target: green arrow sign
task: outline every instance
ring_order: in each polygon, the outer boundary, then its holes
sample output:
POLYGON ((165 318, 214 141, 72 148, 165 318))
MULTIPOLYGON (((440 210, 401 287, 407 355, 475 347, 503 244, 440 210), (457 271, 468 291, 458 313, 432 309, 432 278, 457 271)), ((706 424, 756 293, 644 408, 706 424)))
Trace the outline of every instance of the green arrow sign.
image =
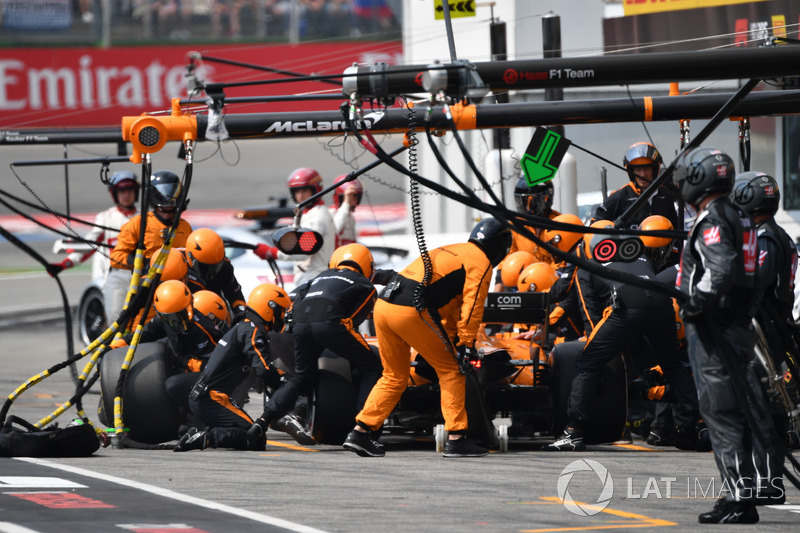
POLYGON ((522 158, 520 163, 528 184, 532 186, 552 180, 570 144, 569 140, 554 132, 545 128, 537 128, 522 158))

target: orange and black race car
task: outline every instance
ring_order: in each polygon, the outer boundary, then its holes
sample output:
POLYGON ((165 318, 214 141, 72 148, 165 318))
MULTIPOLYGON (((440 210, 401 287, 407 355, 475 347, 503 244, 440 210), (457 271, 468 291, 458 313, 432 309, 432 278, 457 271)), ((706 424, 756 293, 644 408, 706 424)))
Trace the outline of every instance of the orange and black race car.
MULTIPOLYGON (((555 359, 545 343, 516 339, 513 331, 489 332, 496 328, 483 328, 476 340, 479 358, 470 362, 473 379, 468 379, 467 403, 470 431, 474 437, 502 451, 508 447, 509 439, 551 439, 565 424, 567 402, 578 350, 560 350, 555 359)), ((175 439, 181 418, 164 391, 165 378, 177 371, 169 362, 173 357, 164 343, 148 343, 140 346, 128 375, 123 399, 125 424, 131 438, 150 444, 175 439)), ((341 444, 354 424, 359 376, 352 373, 347 360, 327 351, 320 360, 320 370, 309 412, 311 432, 319 444, 341 444)), ((399 403, 384 425, 384 434, 434 437, 438 447, 443 447, 445 439, 436 374, 421 354, 413 352, 408 355, 411 368, 408 386, 399 403)), ((595 404, 597 412, 586 432, 586 441, 596 443, 617 441, 625 429, 627 402, 626 375, 622 356, 607 365, 595 404)), ((548 293, 490 293, 483 313, 486 325, 538 325, 542 330, 541 338, 547 339, 548 293)), ((101 365, 100 422, 113 425, 113 393, 126 347, 107 353, 101 365)), ((291 334, 271 334, 271 350, 281 368, 291 371, 293 357, 291 334)), ((240 392, 241 401, 248 395, 249 381, 240 392)), ((377 352, 377 339, 373 337, 369 340, 377 352)))

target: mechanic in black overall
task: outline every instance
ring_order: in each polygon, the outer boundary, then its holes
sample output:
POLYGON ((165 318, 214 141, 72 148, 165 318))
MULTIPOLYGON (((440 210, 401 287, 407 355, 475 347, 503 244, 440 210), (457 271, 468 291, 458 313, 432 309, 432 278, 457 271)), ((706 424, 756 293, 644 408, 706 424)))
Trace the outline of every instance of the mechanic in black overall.
MULTIPOLYGON (((139 343, 152 342, 166 338, 175 358, 172 363, 174 367, 165 381, 165 391, 183 418, 189 415, 188 393, 215 346, 227 329, 222 330, 208 317, 194 309, 193 297, 188 288, 181 280, 166 280, 159 285, 154 296, 154 305, 157 315, 143 327, 139 343)), ((133 332, 112 342, 110 346, 116 348, 127 346, 132 340, 133 332)), ((179 252, 172 250, 176 254, 181 257, 179 252)))
POLYGON ((229 305, 233 315, 232 322, 237 322, 242 318, 245 308, 245 299, 240 285, 235 276, 233 265, 226 257, 223 239, 214 231, 208 228, 200 228, 193 231, 187 238, 185 253, 190 267, 187 273, 187 284, 193 293, 202 290, 209 290, 223 297, 229 305))
MULTIPOLYGON (((772 320, 781 321, 785 324, 793 324, 794 282, 798 261, 797 248, 787 233, 776 223, 774 216, 780 204, 780 192, 775 178, 761 172, 747 172, 737 176, 730 197, 733 204, 752 216, 757 229, 759 257, 758 262, 758 285, 763 294, 763 304, 757 304, 756 320, 763 326, 772 320)), ((759 484, 756 504, 782 504, 786 501, 782 473, 784 459, 782 443, 777 442, 782 452, 778 455, 769 454, 755 456, 756 460, 766 458, 767 464, 755 464, 759 484)), ((785 428, 790 426, 782 406, 773 410, 777 425, 785 434, 785 428)), ((771 338, 776 350, 785 349, 780 340, 771 338)), ((759 364, 753 361, 758 376, 763 373, 759 364)))
POLYGON ((275 387, 281 378, 272 365, 269 346, 268 330, 279 331, 283 329, 285 313, 292 303, 284 289, 273 284, 263 283, 254 288, 248 299, 244 319, 235 325, 225 334, 209 357, 209 361, 192 389, 189 400, 192 413, 206 424, 207 428, 191 428, 180 439, 173 450, 179 452, 210 447, 224 447, 245 450, 264 450, 267 440, 263 433, 255 438, 248 440, 248 430, 253 423, 249 415, 231 399, 231 394, 248 376, 252 367, 258 377, 266 386, 275 387))
POLYGON ((325 348, 348 360, 351 366, 359 371, 360 375, 357 409, 361 409, 372 388, 382 373, 381 360, 356 328, 371 314, 377 297, 376 290, 372 283, 374 268, 372 255, 368 248, 357 242, 336 248, 329 262, 330 268, 294 290, 295 297, 292 309, 292 318, 295 354, 295 374, 274 393, 266 404, 264 412, 254 423, 249 434, 262 434, 272 421, 279 419, 292 409, 300 395, 310 396, 318 370, 318 361, 325 348))
POLYGON ((753 462, 753 454, 763 456, 755 462, 765 464, 763 453, 781 453, 767 438, 765 451, 759 439, 772 434, 771 421, 760 395, 760 386, 749 362, 753 359, 755 338, 751 323, 757 301, 756 274, 758 251, 756 229, 751 217, 732 204, 728 196, 734 183, 735 164, 728 155, 715 148, 700 147, 681 157, 676 165, 673 180, 685 201, 696 208, 698 216, 684 247, 677 286, 689 297, 680 306, 686 328, 689 356, 699 396, 700 412, 708 428, 714 455, 724 484, 729 490, 728 495, 719 499, 711 511, 698 515, 699 523, 757 523, 759 518, 756 508, 756 473, 753 462))
MULTIPOLYGON (((662 164, 662 157, 658 151, 652 144, 645 142, 638 142, 629 147, 625 154, 623 161, 630 181, 626 185, 615 191, 600 205, 596 209, 591 222, 604 219, 614 221, 618 218, 640 197, 642 193, 659 174, 662 164)), ((635 212, 627 222, 627 228, 638 229, 643 220, 651 215, 660 215, 666 217, 676 228, 678 218, 673 199, 664 190, 662 185, 639 210, 635 212)))
MULTIPOLYGON (((584 270, 579 270, 579 276, 587 275, 580 288, 585 298, 590 292, 606 305, 601 318, 594 326, 577 360, 567 411, 568 425, 561 437, 554 442, 543 447, 544 451, 580 451, 585 449, 584 430, 603 367, 643 335, 648 339, 668 382, 682 401, 681 423, 694 428, 698 419, 696 393, 688 370, 680 364, 672 301, 670 297, 662 293, 603 278, 584 270)), ((656 276, 656 267, 648 253, 644 253, 633 262, 611 261, 602 263, 604 267, 643 279, 655 280, 656 276)), ((603 240, 602 235, 590 239, 589 254, 599 261, 592 246, 603 240)))

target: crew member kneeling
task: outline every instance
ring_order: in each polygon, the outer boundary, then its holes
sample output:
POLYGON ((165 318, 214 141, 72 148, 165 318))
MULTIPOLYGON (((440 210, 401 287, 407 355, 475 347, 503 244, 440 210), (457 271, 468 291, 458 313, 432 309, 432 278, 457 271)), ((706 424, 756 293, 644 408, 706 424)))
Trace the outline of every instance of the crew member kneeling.
POLYGON ((189 400, 191 411, 207 425, 207 429, 191 428, 178 442, 173 451, 185 451, 210 447, 225 447, 238 449, 263 450, 267 440, 263 434, 258 439, 248 439, 248 430, 253 424, 252 418, 231 399, 232 392, 248 375, 252 367, 256 375, 265 385, 274 386, 279 378, 272 365, 269 347, 268 330, 282 331, 284 323, 284 316, 291 303, 286 291, 276 285, 266 283, 257 286, 250 294, 245 311, 245 319, 234 326, 225 334, 209 357, 208 362, 191 392, 189 400))

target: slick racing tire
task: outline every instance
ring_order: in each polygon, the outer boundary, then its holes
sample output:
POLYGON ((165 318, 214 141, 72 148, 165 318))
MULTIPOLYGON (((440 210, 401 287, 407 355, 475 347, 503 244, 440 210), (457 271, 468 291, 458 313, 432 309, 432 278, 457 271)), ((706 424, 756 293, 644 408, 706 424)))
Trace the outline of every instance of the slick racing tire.
MULTIPOLYGON (((176 406, 172 403, 166 392, 165 382, 169 374, 171 353, 163 342, 142 343, 137 347, 133 362, 127 374, 122 400, 124 425, 128 430, 128 438, 151 445, 176 439, 181 417, 176 406)), ((106 420, 105 424, 110 427, 114 425, 114 397, 121 366, 127 352, 127 346, 109 351, 103 358, 101 365, 101 412, 106 420)))
POLYGON ((352 381, 349 363, 345 359, 337 357, 330 352, 326 351, 331 357, 320 357, 317 379, 314 389, 314 396, 310 411, 310 422, 312 435, 319 444, 336 445, 343 444, 348 434, 352 430, 355 421, 358 390, 352 381))
MULTIPOLYGON (((601 374, 601 381, 595 397, 591 403, 592 407, 587 425, 584 429, 584 438, 588 445, 618 441, 625 429, 627 410, 627 388, 625 364, 622 356, 617 356, 605 366, 601 374)), ((583 346, 582 342, 562 343, 553 364, 554 376, 554 423, 552 428, 554 436, 559 436, 567 424, 567 407, 577 358, 583 346)))

